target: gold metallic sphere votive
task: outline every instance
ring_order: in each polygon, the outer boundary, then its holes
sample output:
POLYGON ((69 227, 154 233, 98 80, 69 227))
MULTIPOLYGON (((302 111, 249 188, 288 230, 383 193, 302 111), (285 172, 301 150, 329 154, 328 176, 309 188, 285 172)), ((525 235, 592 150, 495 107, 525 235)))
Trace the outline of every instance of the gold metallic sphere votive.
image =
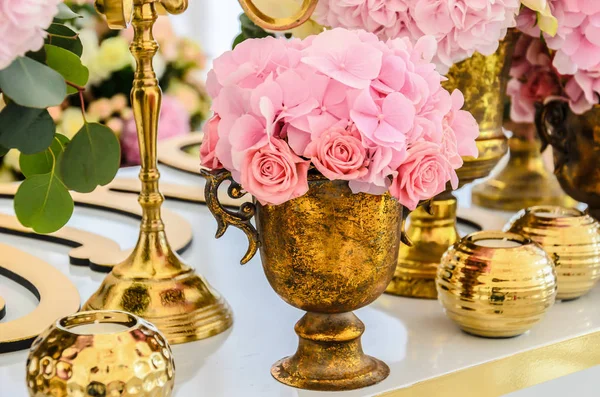
POLYGON ((436 281, 438 296, 449 318, 458 324, 465 332, 478 336, 493 338, 503 338, 521 335, 530 329, 541 320, 549 308, 554 304, 557 290, 557 276, 552 261, 544 251, 531 240, 518 234, 498 232, 477 232, 469 235, 458 242, 445 253, 437 273, 436 281))
POLYGON ((166 340, 154 325, 129 313, 117 311, 95 311, 78 313, 59 320, 35 340, 31 348, 27 362, 26 379, 30 397, 96 397, 141 396, 166 397, 171 395, 174 384, 174 363, 170 347, 166 340))
POLYGON ((554 261, 558 278, 558 292, 557 299, 564 300, 576 299, 588 293, 594 286, 600 278, 600 223, 590 216, 576 209, 553 206, 537 206, 518 212, 506 227, 510 232, 518 233, 530 238, 541 246, 554 261))

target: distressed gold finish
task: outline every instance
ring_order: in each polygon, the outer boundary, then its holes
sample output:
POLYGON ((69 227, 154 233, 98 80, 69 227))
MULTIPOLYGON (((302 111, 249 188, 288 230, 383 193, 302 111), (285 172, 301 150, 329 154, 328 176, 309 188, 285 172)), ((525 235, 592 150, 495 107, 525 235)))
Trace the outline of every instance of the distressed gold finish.
POLYGON ((81 312, 59 320, 35 340, 32 346, 26 365, 26 380, 30 397, 50 397, 143 396, 170 397, 174 386, 175 369, 171 349, 166 340, 153 325, 128 313, 113 311, 101 311, 97 312, 81 312), (111 333, 77 333, 76 327, 95 324, 123 325, 122 329, 111 333))
POLYGON ((318 0, 303 0, 302 4, 296 14, 290 17, 282 18, 274 18, 264 13, 254 4, 253 0, 238 0, 245 14, 257 25, 266 30, 277 31, 283 31, 290 30, 303 24, 311 17, 318 3, 318 0))
POLYGON ((576 202, 565 194, 555 176, 545 166, 541 152, 541 143, 537 135, 534 124, 509 123, 505 125, 512 130, 513 134, 509 141, 510 150, 508 164, 488 179, 473 187, 472 193, 473 203, 482 207, 506 211, 515 211, 533 206, 544 205, 575 206, 576 202))
POLYGON ((545 145, 550 144, 553 148, 555 168, 555 173, 564 191, 575 200, 588 204, 590 214, 600 221, 600 155, 600 105, 596 105, 589 111, 581 115, 577 115, 572 112, 566 102, 558 101, 552 101, 544 106, 538 113, 537 118, 538 129, 545 145))
MULTIPOLYGON (((240 214, 220 207, 217 197, 217 187, 231 176, 225 170, 211 173, 203 172, 207 178, 206 195, 208 207, 218 220, 219 228, 217 236, 221 236, 228 225, 240 227, 245 231, 252 245, 242 262, 249 260, 259 247, 265 273, 270 284, 283 300, 293 306, 308 312, 296 325, 295 329, 300 339, 296 353, 276 363, 271 370, 272 375, 281 382, 294 387, 317 390, 347 390, 369 386, 386 378, 390 372, 386 364, 363 353, 360 340, 365 325, 351 312, 369 304, 382 294, 392 277, 395 268, 398 249, 401 240, 402 206, 390 195, 353 194, 345 181, 330 181, 319 175, 309 175, 309 190, 305 195, 277 206, 250 204, 242 206, 240 214), (256 216, 257 231, 249 222, 253 212, 256 216)), ((234 185, 232 193, 239 194, 239 186, 234 185)))
MULTIPOLYGON (((508 150, 507 141, 502 128, 506 87, 517 32, 510 29, 505 39, 501 42, 497 51, 492 56, 486 56, 476 53, 470 58, 451 67, 447 76, 448 80, 443 83, 444 88, 451 92, 456 89, 461 90, 465 98, 464 109, 472 113, 479 125, 480 134, 476 141, 479 153, 479 158, 465 157, 463 167, 457 171, 461 186, 487 176, 508 150)), ((458 238, 456 226, 456 199, 447 191, 434 198, 432 205, 435 215, 431 216, 420 208, 409 216, 410 222, 406 233, 414 243, 414 247, 402 247, 398 259, 398 266, 393 280, 386 292, 392 294, 410 297, 434 299, 438 296, 435 287, 435 272, 442 255, 458 238)))
POLYGON ((558 292, 557 299, 566 300, 576 299, 588 293, 600 279, 600 224, 590 216, 576 209, 558 207, 554 206, 537 206, 519 212, 506 227, 506 229, 530 238, 541 246, 554 261, 558 277, 558 292))
MULTIPOLYGON (((133 21, 134 37, 130 49, 137 62, 131 98, 137 128, 141 159, 141 169, 139 177, 142 184, 141 192, 138 200, 142 208, 142 219, 138 243, 128 258, 114 267, 99 289, 85 304, 84 310, 114 309, 130 312, 154 323, 171 343, 181 343, 209 337, 226 330, 232 323, 232 315, 228 305, 208 284, 205 279, 181 261, 168 242, 161 214, 161 206, 164 200, 158 186, 160 175, 157 168, 157 128, 162 94, 151 62, 159 46, 152 35, 152 28, 157 18, 157 2, 153 0, 135 0, 133 21)), ((166 10, 179 12, 187 8, 187 0, 170 0, 161 2, 166 10)), ((105 11, 121 0, 105 0, 105 11)))
POLYGON ((445 253, 437 273, 436 281, 439 298, 449 318, 458 324, 465 332, 482 337, 501 338, 517 336, 527 331, 540 321, 555 301, 557 286, 557 277, 552 261, 544 251, 531 240, 518 234, 498 232, 478 232, 465 237, 445 253), (519 246, 508 248, 496 248, 480 246, 482 240, 493 240, 515 242, 519 246))
POLYGON ((469 111, 474 117, 480 127, 480 134, 477 140, 479 155, 477 159, 470 157, 464 157, 465 163, 458 173, 462 185, 487 176, 508 150, 507 139, 503 131, 503 125, 506 91, 514 46, 517 36, 517 32, 511 29, 503 41, 501 41, 498 50, 492 55, 486 56, 476 53, 470 58, 451 67, 447 75, 448 80, 442 83, 444 88, 451 92, 458 88, 465 96, 465 103, 463 109, 469 111))

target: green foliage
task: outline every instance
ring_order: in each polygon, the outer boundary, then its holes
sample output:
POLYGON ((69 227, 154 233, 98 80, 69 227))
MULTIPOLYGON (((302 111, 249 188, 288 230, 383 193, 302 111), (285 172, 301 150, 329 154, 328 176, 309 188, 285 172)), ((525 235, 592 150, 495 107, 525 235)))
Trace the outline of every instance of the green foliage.
MULTIPOLYGON (((79 57, 73 53, 60 47, 46 44, 44 47, 46 54, 46 61, 47 65, 62 75, 65 80, 80 86, 85 86, 89 77, 89 69, 83 65, 79 57)), ((76 88, 69 86, 67 89, 67 94, 73 94, 79 92, 76 88)))
POLYGON ((30 108, 21 106, 11 101, 0 113, 0 144, 5 148, 10 149, 15 148, 26 154, 32 154, 42 151, 47 148, 52 142, 55 131, 55 126, 51 117, 46 109, 30 108))
POLYGON ((82 16, 76 13, 70 9, 67 5, 63 3, 59 3, 58 6, 58 12, 55 17, 55 19, 62 20, 69 20, 77 18, 82 18, 82 16))
MULTIPOLYGON (((73 213, 74 203, 69 191, 90 192, 100 185, 107 185, 114 177, 120 164, 120 146, 117 138, 111 130, 103 125, 86 123, 70 142, 67 137, 56 133, 56 126, 46 108, 62 104, 68 94, 75 94, 87 84, 89 72, 80 59, 83 49, 78 35, 70 28, 60 23, 53 23, 49 28, 45 47, 35 52, 28 52, 25 57, 17 58, 11 65, 0 71, 0 90, 7 105, 0 113, 0 158, 13 148, 21 152, 19 163, 25 179, 21 184, 14 198, 14 208, 20 223, 40 233, 51 233, 65 225, 73 213)), ((80 16, 61 3, 55 20, 71 20, 80 16)), ((132 70, 128 83, 131 88, 132 70)))
POLYGON ((57 23, 52 23, 48 29, 47 28, 48 36, 45 42, 48 44, 54 45, 65 49, 75 54, 79 57, 82 55, 83 47, 80 39, 77 33, 67 26, 57 23))
MULTIPOLYGON (((35 231, 39 233, 51 233, 61 228, 70 218, 72 214, 74 206, 73 200, 68 190, 56 174, 55 165, 49 173, 30 176, 26 180, 22 182, 18 189, 14 199, 14 208, 18 219, 25 227, 30 227, 35 231)), ((56 158, 53 163, 56 164, 56 158)))
POLYGON ((66 84, 64 79, 59 73, 44 65, 28 57, 19 57, 12 62, 8 67, 0 71, 0 90, 18 104, 23 106, 37 108, 46 108, 52 106, 57 106, 62 103, 66 95, 66 84))
POLYGON ((45 174, 51 172, 56 160, 54 159, 58 159, 64 151, 70 140, 66 136, 59 134, 55 134, 51 145, 45 150, 41 152, 29 155, 21 154, 19 160, 21 171, 26 178, 39 174, 45 174))
POLYGON ((63 180, 68 188, 75 191, 85 193, 91 192, 99 185, 103 186, 111 182, 119 168, 120 162, 120 145, 114 133, 106 126, 96 123, 86 123, 74 137, 65 150, 60 166, 60 172, 63 180))
POLYGON ((232 48, 235 48, 239 44, 244 41, 248 39, 270 37, 268 36, 275 37, 275 35, 266 31, 260 27, 256 25, 250 20, 246 14, 242 13, 239 18, 241 27, 241 32, 235 39, 232 48))

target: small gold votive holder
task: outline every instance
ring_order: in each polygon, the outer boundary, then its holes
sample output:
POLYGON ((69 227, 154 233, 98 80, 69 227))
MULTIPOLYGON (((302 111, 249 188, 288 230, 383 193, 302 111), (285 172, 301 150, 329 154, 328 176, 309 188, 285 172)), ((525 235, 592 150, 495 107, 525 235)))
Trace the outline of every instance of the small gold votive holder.
POLYGON ((33 397, 94 397, 141 396, 166 397, 171 395, 174 384, 175 369, 171 348, 163 336, 154 325, 129 313, 117 311, 90 311, 79 313, 60 319, 36 339, 31 348, 27 362, 26 380, 29 395, 33 397))
POLYGON ((554 304, 557 290, 557 277, 552 261, 542 248, 529 239, 517 234, 491 231, 469 234, 446 251, 437 272, 436 283, 439 299, 448 317, 459 325, 462 330, 473 335, 491 338, 504 338, 518 336, 529 330, 542 319, 550 307, 554 304))
POLYGON ((530 238, 541 246, 554 261, 558 278, 558 291, 557 300, 571 300, 576 299, 588 293, 600 279, 600 224, 593 217, 573 208, 567 208, 556 206, 536 206, 520 211, 508 224, 504 229, 530 238))

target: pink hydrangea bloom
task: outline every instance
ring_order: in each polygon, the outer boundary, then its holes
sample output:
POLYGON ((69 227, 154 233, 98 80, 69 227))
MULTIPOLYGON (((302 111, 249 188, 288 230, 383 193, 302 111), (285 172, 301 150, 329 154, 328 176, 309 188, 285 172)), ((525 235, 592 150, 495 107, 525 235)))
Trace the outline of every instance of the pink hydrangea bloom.
MULTIPOLYGON (((542 103, 551 97, 561 97, 570 104, 571 109, 578 114, 584 113, 600 102, 600 67, 593 70, 577 70, 572 74, 561 74, 555 66, 559 51, 551 53, 541 39, 524 35, 519 38, 515 51, 511 73, 512 79, 508 82, 507 93, 511 99, 511 119, 516 122, 533 122, 535 117, 535 103, 542 103)), ((561 22, 559 17, 559 27, 561 22)))
POLYGON ((519 0, 351 0, 344 1, 333 0, 320 0, 314 15, 316 22, 326 26, 365 30, 376 34, 382 39, 406 37, 415 42, 424 35, 434 36, 438 44, 434 60, 440 73, 446 73, 450 66, 471 56, 476 51, 488 56, 496 51, 508 28, 514 27, 521 3, 519 0))
MULTIPOLYGON (((430 198, 449 182, 456 186, 456 169, 463 165, 461 156, 478 154, 474 141, 480 132, 471 114, 460 109, 464 101, 461 92, 449 93, 441 87, 442 77, 430 61, 435 55, 436 41, 430 37, 422 38, 413 43, 408 37, 381 42, 375 34, 360 30, 353 31, 337 28, 303 40, 284 41, 270 38, 248 41, 215 60, 208 84, 215 114, 205 129, 206 137, 201 148, 202 164, 213 168, 218 164, 232 173, 233 178, 262 203, 276 205, 304 194, 308 188, 307 176, 310 163, 329 180, 347 180, 354 193, 382 194, 389 191, 404 205, 413 208, 419 200, 430 198), (428 167, 419 167, 419 160, 427 160, 428 167), (418 177, 412 174, 421 168, 425 173, 418 177)), ((373 17, 384 23, 394 16, 383 10, 373 17)))
MULTIPOLYGON (((190 116, 185 107, 177 98, 165 94, 162 99, 162 104, 158 128, 158 140, 166 139, 186 134, 190 132, 190 116)), ((121 141, 122 151, 126 162, 131 165, 140 164, 140 156, 137 132, 135 121, 133 117, 126 121, 121 137, 121 141)), ((213 145, 212 139, 205 140, 213 145)), ((211 125, 210 128, 215 128, 211 125)))
POLYGON ((43 46, 45 37, 48 33, 44 30, 49 27, 58 11, 57 5, 63 0, 0 0, 0 71, 11 64, 14 59, 30 51, 37 51, 43 46))

